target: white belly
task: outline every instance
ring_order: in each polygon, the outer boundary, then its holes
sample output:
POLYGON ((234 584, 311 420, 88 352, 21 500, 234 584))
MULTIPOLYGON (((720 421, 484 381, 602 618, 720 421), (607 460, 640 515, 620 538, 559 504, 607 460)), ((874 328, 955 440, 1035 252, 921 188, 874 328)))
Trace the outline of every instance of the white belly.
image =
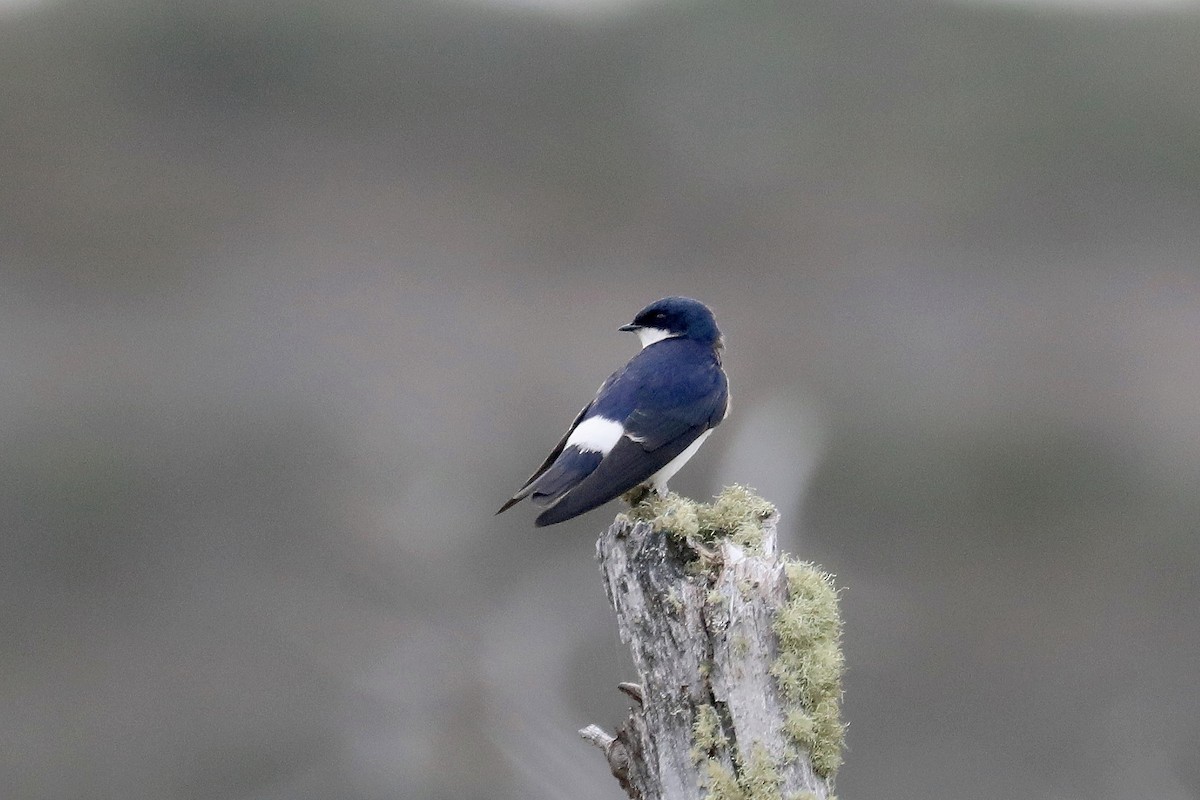
POLYGON ((665 495, 667 491, 667 483, 696 453, 700 447, 713 431, 709 429, 703 433, 683 451, 652 476, 646 483, 660 495, 665 495))

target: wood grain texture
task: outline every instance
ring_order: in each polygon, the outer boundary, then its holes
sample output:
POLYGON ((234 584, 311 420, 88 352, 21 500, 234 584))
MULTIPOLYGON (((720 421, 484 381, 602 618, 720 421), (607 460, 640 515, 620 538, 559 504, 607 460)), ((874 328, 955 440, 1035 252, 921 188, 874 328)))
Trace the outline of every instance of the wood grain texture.
POLYGON ((601 748, 627 795, 636 800, 744 800, 806 798, 825 800, 830 794, 829 780, 814 769, 808 750, 791 736, 785 723, 790 712, 808 712, 782 692, 773 671, 781 648, 775 625, 790 596, 787 570, 776 549, 776 516, 762 520, 762 544, 750 549, 718 536, 702 544, 621 515, 597 541, 597 556, 623 641, 630 647, 641 684, 641 703, 635 702, 629 717, 611 738, 594 725, 580 733, 601 748))

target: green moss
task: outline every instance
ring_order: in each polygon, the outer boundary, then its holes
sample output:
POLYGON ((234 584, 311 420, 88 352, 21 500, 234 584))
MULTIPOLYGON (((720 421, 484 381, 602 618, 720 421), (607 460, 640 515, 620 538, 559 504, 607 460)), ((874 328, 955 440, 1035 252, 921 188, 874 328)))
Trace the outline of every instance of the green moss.
POLYGON ((782 794, 783 779, 777 762, 762 744, 756 743, 752 748, 749 763, 740 763, 736 773, 717 757, 709 757, 702 760, 703 773, 701 778, 702 784, 706 790, 706 800, 785 800, 782 794))
POLYGON ((684 606, 683 602, 675 588, 672 586, 666 599, 667 603, 676 614, 682 613, 684 606))
POLYGON ((781 789, 783 781, 777 764, 765 747, 757 743, 752 747, 750 763, 744 766, 739 781, 745 793, 746 800, 783 800, 781 789))
POLYGON ((731 769, 715 758, 709 758, 704 764, 704 772, 702 776, 702 782, 707 791, 707 800, 748 800, 731 769))
POLYGON ((699 528, 696 510, 699 504, 689 499, 674 493, 669 493, 663 498, 650 491, 639 498, 629 498, 635 502, 626 514, 627 518, 635 522, 645 521, 650 523, 655 529, 665 531, 678 541, 698 536, 699 528))
MULTIPOLYGON (((833 578, 810 564, 783 558, 789 597, 776 615, 773 627, 779 641, 779 654, 771 669, 784 698, 791 706, 784 721, 784 731, 795 746, 807 752, 818 775, 831 780, 840 765, 845 733, 839 714, 844 663, 840 645, 841 624, 833 578)), ((776 513, 775 507, 743 486, 726 487, 710 504, 701 504, 672 493, 663 498, 649 492, 627 497, 633 505, 624 517, 631 522, 644 521, 690 547, 698 556, 687 566, 691 573, 705 573, 713 567, 714 544, 728 538, 752 555, 762 553, 763 523, 776 513)), ((723 754, 730 746, 716 709, 708 704, 697 709, 692 756, 702 771, 702 782, 709 800, 782 800, 780 764, 763 746, 755 744, 748 764, 732 754, 735 770, 723 754)), ((721 593, 713 589, 705 599, 710 606, 725 601, 721 593)), ((746 648, 746 642, 734 642, 735 653, 746 648)), ((802 795, 785 800, 805 800, 802 795)), ((743 592, 754 587, 737 587, 743 592)))
POLYGON ((731 642, 731 652, 734 657, 740 660, 746 656, 750 648, 750 643, 745 636, 737 635, 731 642))
POLYGON ((697 506, 697 520, 701 536, 706 542, 721 538, 728 538, 751 553, 761 553, 763 537, 763 522, 777 512, 774 506, 747 487, 732 484, 724 489, 711 504, 697 506))
POLYGON ((845 729, 840 718, 840 707, 844 661, 840 645, 841 621, 832 577, 808 563, 785 559, 784 567, 789 589, 788 601, 775 617, 774 630, 779 638, 780 652, 771 669, 785 698, 797 706, 788 712, 784 728, 796 744, 809 752, 814 770, 824 778, 832 778, 840 765, 845 729))
POLYGON ((701 504, 673 493, 661 498, 653 493, 630 494, 626 497, 634 504, 625 515, 631 522, 646 521, 680 541, 690 540, 703 544, 710 544, 726 537, 753 554, 761 552, 763 522, 777 511, 775 507, 746 487, 734 485, 725 489, 708 504, 701 504))
POLYGON ((784 725, 784 730, 793 741, 802 746, 807 750, 811 750, 817 739, 817 725, 813 718, 803 710, 798 708, 793 708, 787 712, 784 725))
POLYGON ((705 704, 698 707, 695 721, 693 725, 693 746, 691 753, 693 760, 698 763, 708 758, 713 752, 728 746, 728 740, 723 731, 718 713, 712 705, 705 704))
POLYGON ((691 755, 694 761, 702 767, 701 783, 707 790, 708 800, 746 800, 734 772, 716 755, 729 747, 729 741, 723 730, 718 712, 712 705, 705 704, 698 707, 695 721, 693 725, 693 744, 691 755))

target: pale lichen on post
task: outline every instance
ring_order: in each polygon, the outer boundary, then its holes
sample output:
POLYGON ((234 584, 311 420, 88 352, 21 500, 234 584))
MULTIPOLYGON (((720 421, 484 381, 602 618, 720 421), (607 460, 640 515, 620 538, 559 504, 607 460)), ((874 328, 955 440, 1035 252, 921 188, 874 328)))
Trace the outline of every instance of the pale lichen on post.
POLYGON ((596 549, 624 642, 629 644, 643 685, 642 698, 617 734, 619 760, 606 748, 611 768, 631 798, 735 800, 827 800, 841 758, 844 730, 840 717, 842 660, 837 595, 831 577, 812 565, 776 553, 776 512, 772 505, 742 486, 728 487, 709 505, 676 496, 642 498, 601 536, 596 549))
POLYGON ((809 563, 785 559, 784 566, 790 598, 777 615, 773 627, 779 639, 780 654, 772 666, 772 673, 790 704, 785 721, 785 728, 795 743, 809 752, 814 770, 826 777, 833 777, 841 763, 841 753, 844 742, 844 726, 840 718, 844 658, 841 647, 841 621, 837 605, 837 592, 831 576, 809 563))
MULTIPOLYGON (((775 507, 746 487, 734 485, 728 487, 715 498, 713 503, 703 504, 673 493, 663 497, 651 494, 643 498, 626 512, 618 515, 617 520, 644 521, 680 540, 711 544, 719 540, 730 540, 752 554, 762 554, 765 540, 763 523, 777 514, 775 507)), ((769 545, 774 552, 774 535, 769 545)))

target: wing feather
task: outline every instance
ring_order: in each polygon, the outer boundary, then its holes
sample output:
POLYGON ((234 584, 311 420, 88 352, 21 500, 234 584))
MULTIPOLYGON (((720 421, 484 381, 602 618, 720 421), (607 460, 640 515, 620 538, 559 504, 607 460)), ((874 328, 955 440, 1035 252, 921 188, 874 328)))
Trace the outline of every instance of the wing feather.
POLYGON ((503 504, 496 514, 502 513, 515 505, 530 494, 534 484, 554 463, 562 453, 565 448, 568 439, 593 405, 594 401, 585 406, 576 417, 558 443, 543 462, 509 500, 503 504))
POLYGON ((708 426, 694 426, 674 439, 648 451, 643 443, 623 437, 591 473, 567 492, 561 500, 536 518, 535 525, 540 527, 561 522, 589 511, 617 497, 648 479, 688 447, 708 426))
POLYGON ((532 503, 542 506, 551 505, 582 482, 601 462, 603 457, 601 453, 593 451, 583 451, 574 446, 569 446, 550 468, 530 487, 532 503))
POLYGON ((550 455, 509 501, 497 513, 503 512, 531 494, 536 505, 554 504, 537 517, 535 525, 543 526, 560 522, 600 506, 652 477, 696 440, 698 436, 723 421, 728 401, 727 381, 718 358, 706 347, 698 354, 699 344, 682 340, 666 340, 642 352, 606 381, 593 401, 581 411, 550 455), (625 432, 607 454, 585 453, 566 445, 573 431, 590 414, 621 422, 625 432))

